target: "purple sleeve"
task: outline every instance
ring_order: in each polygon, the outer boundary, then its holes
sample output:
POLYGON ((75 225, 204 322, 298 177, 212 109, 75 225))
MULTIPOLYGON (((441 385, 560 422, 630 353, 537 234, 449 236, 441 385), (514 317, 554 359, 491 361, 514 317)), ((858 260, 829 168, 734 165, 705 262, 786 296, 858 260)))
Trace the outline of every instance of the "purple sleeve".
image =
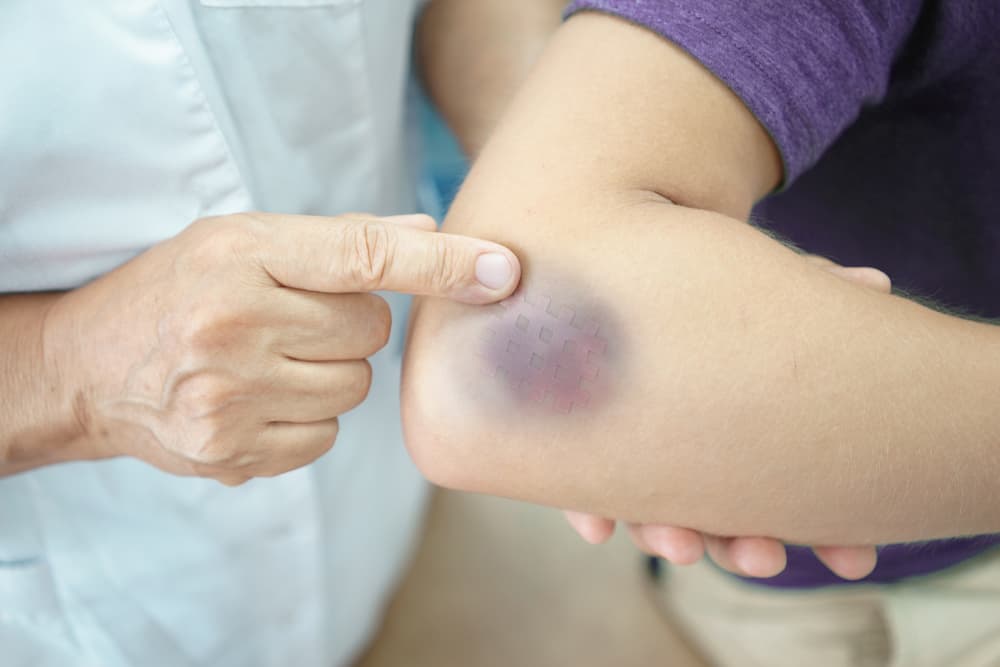
POLYGON ((785 186, 814 164, 835 139, 856 118, 864 106, 878 103, 886 93, 893 62, 916 24, 923 0, 791 0, 768 2, 741 0, 574 0, 566 15, 589 9, 614 14, 652 30, 682 47, 728 85, 742 100, 772 136, 781 153, 785 168, 785 186))

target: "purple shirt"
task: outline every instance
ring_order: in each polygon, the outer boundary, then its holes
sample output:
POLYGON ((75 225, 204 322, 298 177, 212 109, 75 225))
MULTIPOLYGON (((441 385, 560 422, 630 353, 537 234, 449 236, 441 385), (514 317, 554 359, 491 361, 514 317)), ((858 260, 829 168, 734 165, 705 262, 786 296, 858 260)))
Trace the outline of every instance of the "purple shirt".
MULTIPOLYGON (((973 315, 1000 319, 1000 3, 996 0, 791 0, 763 3, 740 0, 576 0, 568 12, 592 9, 615 14, 655 31, 690 52, 739 96, 774 138, 785 164, 785 188, 756 205, 754 220, 810 252, 827 256, 845 265, 873 265, 886 271, 898 288, 973 315)), ((944 569, 1000 543, 1000 535, 881 547, 878 567, 866 581, 887 582, 944 569)), ((785 573, 762 582, 773 586, 808 587, 842 583, 805 548, 794 547, 785 573)))

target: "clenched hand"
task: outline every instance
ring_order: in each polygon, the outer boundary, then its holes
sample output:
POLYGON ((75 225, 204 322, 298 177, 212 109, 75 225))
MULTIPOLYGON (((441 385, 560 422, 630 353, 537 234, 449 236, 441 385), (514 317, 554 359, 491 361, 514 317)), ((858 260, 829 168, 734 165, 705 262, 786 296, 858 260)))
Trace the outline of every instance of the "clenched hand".
POLYGON ((133 456, 172 474, 208 477, 230 484, 289 471, 312 461, 331 448, 338 431, 337 417, 365 400, 372 371, 366 359, 386 343, 390 329, 390 307, 371 291, 387 290, 444 297, 470 303, 489 303, 507 297, 517 284, 521 270, 512 252, 491 242, 434 232, 434 221, 423 215, 385 220, 356 214, 330 218, 249 213, 202 220, 93 283, 65 295, 51 309, 44 328, 47 364, 56 369, 56 384, 70 393, 90 458, 133 456))

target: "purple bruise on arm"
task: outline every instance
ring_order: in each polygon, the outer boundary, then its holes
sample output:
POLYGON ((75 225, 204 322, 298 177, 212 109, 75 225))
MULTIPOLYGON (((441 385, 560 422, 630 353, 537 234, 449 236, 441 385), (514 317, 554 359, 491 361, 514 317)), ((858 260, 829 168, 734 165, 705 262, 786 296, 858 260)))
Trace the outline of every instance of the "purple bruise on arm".
POLYGON ((485 373, 503 385, 516 401, 536 404, 556 413, 569 413, 597 407, 607 395, 609 342, 600 322, 586 317, 573 307, 554 303, 547 295, 525 294, 520 291, 495 307, 492 319, 486 328, 481 354, 485 373))

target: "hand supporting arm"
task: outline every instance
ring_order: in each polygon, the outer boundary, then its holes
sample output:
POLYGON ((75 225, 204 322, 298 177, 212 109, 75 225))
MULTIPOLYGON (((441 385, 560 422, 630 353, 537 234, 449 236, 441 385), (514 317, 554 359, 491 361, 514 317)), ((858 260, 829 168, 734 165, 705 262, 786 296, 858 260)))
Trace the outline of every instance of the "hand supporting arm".
POLYGON ((404 419, 409 445, 417 462, 433 480, 449 486, 516 497, 633 521, 679 524, 722 535, 768 535, 803 543, 876 543, 1000 530, 1000 513, 995 508, 995 446, 1000 437, 1000 335, 995 327, 950 317, 907 300, 848 284, 744 223, 751 204, 780 181, 777 154, 762 127, 723 85, 680 50, 640 29, 609 17, 584 13, 565 24, 481 157, 447 220, 446 228, 503 242, 518 252, 525 268, 521 294, 537 305, 514 302, 529 325, 532 315, 560 320, 560 307, 570 308, 577 324, 596 322, 607 349, 598 361, 600 382, 585 363, 575 369, 591 399, 586 407, 553 408, 553 394, 538 402, 490 374, 507 362, 531 386, 533 357, 499 359, 478 341, 498 336, 521 340, 487 311, 424 299, 415 314, 404 381, 404 419), (536 306, 547 297, 552 302, 547 314, 536 306))

